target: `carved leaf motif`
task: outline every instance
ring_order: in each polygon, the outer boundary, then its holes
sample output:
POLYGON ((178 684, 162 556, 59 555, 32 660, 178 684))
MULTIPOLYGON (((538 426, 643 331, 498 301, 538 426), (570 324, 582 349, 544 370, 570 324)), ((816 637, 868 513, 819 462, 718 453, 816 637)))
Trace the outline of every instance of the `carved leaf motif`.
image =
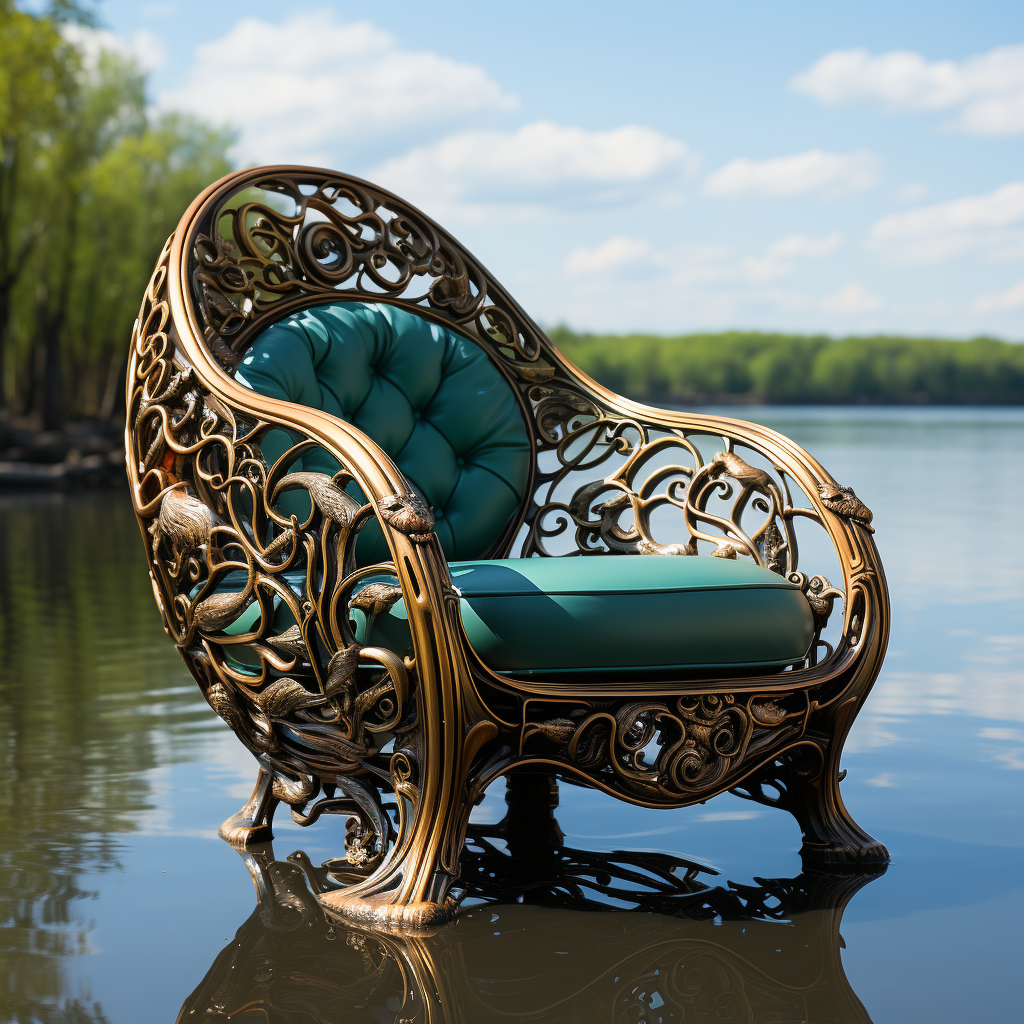
POLYGON ((784 542, 784 538, 773 521, 770 521, 764 531, 757 545, 762 564, 773 572, 782 573, 784 569, 783 559, 779 557, 784 542))
POLYGON ((819 490, 819 495, 825 507, 838 515, 858 520, 866 524, 872 523, 873 514, 856 495, 853 489, 847 487, 820 485, 819 490))
POLYGON ((787 717, 787 712, 772 701, 760 702, 750 704, 750 712, 755 721, 760 724, 770 726, 778 724, 787 717))
POLYGON ((349 526, 360 507, 359 503, 341 488, 326 474, 310 472, 297 472, 284 476, 275 488, 272 500, 275 504, 281 492, 296 489, 305 489, 324 516, 343 527, 349 526))
POLYGON ((403 493, 385 496, 380 503, 380 512, 386 523, 403 533, 413 535, 413 539, 429 534, 434 530, 434 515, 424 501, 415 493, 403 493))
POLYGON ((323 697, 307 690, 298 681, 288 678, 284 678, 276 681, 254 696, 260 708, 270 717, 283 717, 294 711, 324 703, 323 697))
POLYGON ((291 542, 295 540, 295 532, 290 527, 283 531, 267 545, 263 552, 264 556, 269 559, 287 546, 291 542))

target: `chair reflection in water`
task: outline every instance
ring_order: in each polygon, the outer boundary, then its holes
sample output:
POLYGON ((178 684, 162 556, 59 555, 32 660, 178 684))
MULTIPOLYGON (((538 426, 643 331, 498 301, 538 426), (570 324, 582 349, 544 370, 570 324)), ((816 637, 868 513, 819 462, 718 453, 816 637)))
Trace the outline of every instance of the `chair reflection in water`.
POLYGON ((600 853, 566 848, 544 792, 552 793, 549 780, 514 777, 508 790, 509 814, 497 827, 470 826, 457 923, 414 934, 390 934, 328 917, 313 894, 338 883, 299 852, 278 862, 270 844, 252 846, 242 853, 256 886, 258 905, 182 1008, 178 1024, 197 1021, 274 1024, 329 1022, 491 1022, 502 1019, 546 1022, 771 1021, 869 1023, 870 1018, 845 977, 840 956, 842 913, 854 894, 878 874, 804 873, 795 878, 757 880, 757 885, 716 884, 708 869, 664 854, 600 853))
POLYGON ((528 765, 650 808, 687 806, 728 790, 791 811, 802 828, 804 867, 840 871, 874 869, 889 856, 848 814, 840 794, 840 756, 846 735, 880 668, 888 632, 888 603, 867 507, 796 444, 772 431, 744 421, 646 407, 610 393, 573 366, 476 260, 430 219, 386 191, 340 173, 278 166, 237 172, 212 186, 191 205, 159 259, 133 336, 128 377, 127 468, 163 622, 209 702, 260 762, 253 796, 221 831, 238 846, 267 840, 280 801, 305 825, 327 812, 347 815, 344 888, 319 895, 330 912, 395 928, 431 927, 450 916, 470 810, 494 779, 528 765), (801 549, 818 571, 797 565, 801 549))

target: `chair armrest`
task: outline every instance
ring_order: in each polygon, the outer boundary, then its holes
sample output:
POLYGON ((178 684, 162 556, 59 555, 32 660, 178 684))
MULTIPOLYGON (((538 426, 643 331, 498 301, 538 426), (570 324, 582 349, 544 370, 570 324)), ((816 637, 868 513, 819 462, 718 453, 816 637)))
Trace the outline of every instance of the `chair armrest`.
POLYGON ((431 661, 436 642, 428 623, 443 614, 443 597, 451 588, 451 576, 433 528, 433 514, 385 452, 359 429, 321 411, 262 396, 239 384, 212 359, 166 267, 175 257, 170 241, 151 280, 134 333, 128 371, 126 455, 134 505, 144 532, 150 536, 150 572, 165 625, 192 666, 200 662, 227 687, 210 686, 211 704, 240 690, 253 697, 257 730, 247 735, 253 748, 274 743, 271 720, 306 709, 342 721, 353 764, 374 754, 376 738, 399 730, 416 662, 431 661), (353 606, 370 615, 403 596, 412 632, 413 654, 360 645, 350 622, 353 606), (375 519, 391 551, 391 562, 357 567, 354 548, 361 529, 375 519), (328 452, 342 467, 336 474, 291 472, 291 464, 314 447, 328 452), (260 442, 268 431, 284 428, 301 439, 271 465, 264 460, 260 442), (312 503, 306 521, 280 511, 280 494, 295 489, 307 490, 312 503), (273 675, 299 670, 307 663, 320 691, 314 694, 292 679, 279 679, 258 690, 273 675), (241 670, 223 654, 242 645, 259 657, 257 672, 241 670), (295 623, 284 635, 273 636, 274 609, 286 604, 295 623), (367 689, 356 685, 357 668, 373 663, 385 674, 367 689), (257 602, 260 610, 246 631, 238 632, 241 612, 257 602), (356 483, 368 500, 362 505, 344 490, 349 480, 356 483), (380 583, 381 574, 397 577, 398 587, 380 583), (294 580, 304 573, 304 593, 296 594, 294 580))
POLYGON ((748 558, 783 575, 802 588, 815 616, 815 639, 806 667, 817 665, 819 646, 830 665, 871 650, 873 661, 880 662, 887 641, 889 610, 884 574, 873 539, 872 513, 850 488, 841 486, 816 459, 788 437, 768 428, 739 419, 652 407, 615 395, 581 372, 556 352, 557 380, 535 387, 531 396, 538 429, 548 438, 557 462, 539 477, 538 493, 522 555, 555 553, 550 543, 573 527, 579 553, 709 554, 729 558, 748 558), (818 527, 826 532, 844 578, 836 587, 820 572, 806 573, 799 564, 798 522, 802 529, 818 527), (820 639, 836 600, 844 602, 843 626, 837 642, 829 644, 820 639))

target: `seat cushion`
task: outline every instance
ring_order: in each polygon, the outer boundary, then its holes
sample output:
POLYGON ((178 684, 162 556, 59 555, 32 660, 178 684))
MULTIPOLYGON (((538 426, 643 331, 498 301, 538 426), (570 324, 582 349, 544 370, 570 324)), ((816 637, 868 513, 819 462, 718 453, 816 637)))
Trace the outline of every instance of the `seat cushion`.
POLYGON ((805 657, 813 635, 811 608, 799 589, 777 574, 749 563, 704 556, 650 556, 642 555, 498 560, 454 563, 450 566, 455 586, 460 590, 462 619, 469 641, 483 662, 496 671, 520 676, 641 674, 717 672, 741 673, 781 668, 805 657))
MULTIPOLYGON (((401 308, 382 303, 337 302, 304 310, 273 325, 256 338, 236 372, 236 380, 261 394, 322 410, 350 422, 374 439, 435 509, 437 534, 447 558, 474 558, 488 552, 513 517, 526 490, 532 455, 529 435, 511 386, 481 348, 458 333, 401 308)), ((391 557, 375 522, 362 532, 357 553, 362 565, 391 557)), ((307 453, 292 469, 335 474, 339 464, 323 450, 307 453)), ((284 431, 273 431, 263 442, 264 455, 271 463, 299 439, 284 431)), ((281 501, 285 512, 308 516, 309 498, 301 492, 288 492, 281 501)))
MULTIPOLYGON (((656 677, 671 674, 752 674, 780 669, 804 658, 814 633, 810 606, 798 589, 777 574, 748 563, 703 556, 609 556, 462 561, 449 564, 454 583, 459 590, 462 621, 470 644, 483 662, 496 672, 521 677, 656 677)), ((358 642, 411 654, 411 637, 402 600, 369 622, 362 611, 353 612, 358 642)), ((254 628, 260 612, 253 602, 225 632, 238 636, 254 628)), ((275 600, 274 632, 282 632, 294 623, 286 606, 275 600)), ((244 648, 233 644, 224 649, 233 660, 258 665, 258 659, 244 648)), ((285 579, 301 600, 305 592, 304 573, 289 573, 285 579)), ((218 589, 236 591, 245 585, 244 573, 231 573, 218 589)), ((380 576, 379 582, 396 583, 391 576, 380 576)))

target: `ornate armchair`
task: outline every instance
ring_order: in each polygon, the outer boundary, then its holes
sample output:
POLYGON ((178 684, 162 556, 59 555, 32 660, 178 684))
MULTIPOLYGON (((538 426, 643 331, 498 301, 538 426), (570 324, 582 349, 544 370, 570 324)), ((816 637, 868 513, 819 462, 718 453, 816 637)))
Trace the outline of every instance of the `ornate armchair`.
POLYGON ((197 197, 160 255, 133 334, 128 374, 126 448, 130 483, 163 622, 211 705, 259 761, 250 802, 222 826, 222 835, 239 846, 267 839, 280 801, 302 825, 327 812, 346 815, 346 854, 327 866, 348 884, 319 896, 327 911, 394 927, 429 927, 452 913, 469 813, 491 782, 512 771, 540 770, 652 808, 691 805, 728 790, 792 812, 802 829, 805 865, 846 871, 883 865, 889 854, 849 817, 839 791, 842 743, 880 668, 888 633, 888 598, 867 508, 795 443, 770 430, 739 420, 650 408, 612 394, 574 367, 477 261, 431 219, 382 189, 346 175, 302 167, 264 167, 230 174, 197 197), (798 566, 798 531, 817 572, 798 566))

